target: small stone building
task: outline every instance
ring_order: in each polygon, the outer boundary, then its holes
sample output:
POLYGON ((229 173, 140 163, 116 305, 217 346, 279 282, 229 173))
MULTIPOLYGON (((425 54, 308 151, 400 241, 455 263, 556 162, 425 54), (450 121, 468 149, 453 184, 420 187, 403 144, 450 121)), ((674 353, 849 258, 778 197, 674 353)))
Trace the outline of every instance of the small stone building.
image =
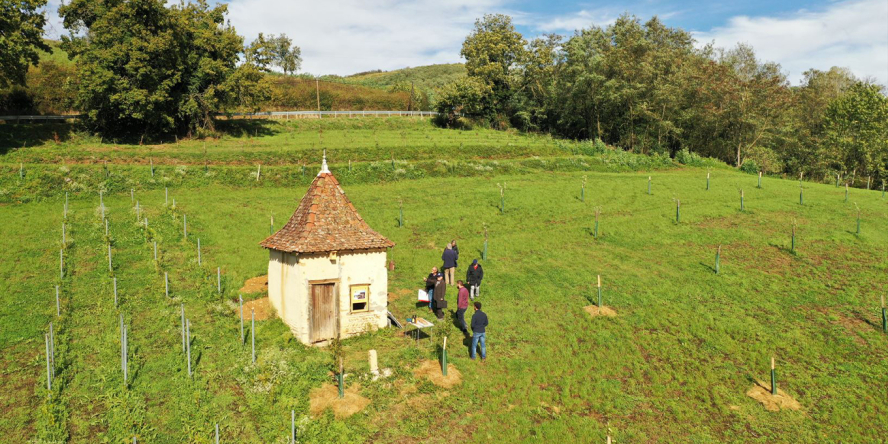
POLYGON ((370 228, 358 213, 327 166, 325 157, 321 169, 289 221, 278 231, 259 244, 269 250, 268 289, 270 302, 297 338, 305 344, 322 345, 335 338, 344 338, 387 326, 387 288, 386 250, 395 244, 370 228))

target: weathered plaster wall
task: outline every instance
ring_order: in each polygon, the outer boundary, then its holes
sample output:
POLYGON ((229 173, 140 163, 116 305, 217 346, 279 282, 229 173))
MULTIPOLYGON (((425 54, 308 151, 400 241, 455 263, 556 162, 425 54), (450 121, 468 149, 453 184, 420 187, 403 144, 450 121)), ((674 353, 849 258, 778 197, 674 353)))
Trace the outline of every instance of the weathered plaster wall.
POLYGON ((343 338, 378 328, 384 328, 387 324, 387 281, 386 254, 384 250, 372 251, 343 252, 333 261, 328 254, 304 255, 297 255, 270 250, 269 265, 269 297, 272 305, 297 338, 304 343, 310 344, 310 322, 309 311, 310 283, 320 281, 334 281, 338 283, 336 290, 339 301, 339 321, 341 336, 343 338), (369 312, 351 313, 351 302, 350 285, 370 284, 369 312))

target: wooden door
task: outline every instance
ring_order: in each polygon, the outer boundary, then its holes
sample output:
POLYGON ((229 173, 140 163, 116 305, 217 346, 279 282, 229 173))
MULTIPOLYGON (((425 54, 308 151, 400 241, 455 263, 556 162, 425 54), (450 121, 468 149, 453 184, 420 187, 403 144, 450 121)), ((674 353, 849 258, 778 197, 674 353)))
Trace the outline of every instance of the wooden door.
POLYGON ((327 284, 311 284, 311 342, 316 342, 334 339, 336 322, 334 284, 330 283, 327 284))

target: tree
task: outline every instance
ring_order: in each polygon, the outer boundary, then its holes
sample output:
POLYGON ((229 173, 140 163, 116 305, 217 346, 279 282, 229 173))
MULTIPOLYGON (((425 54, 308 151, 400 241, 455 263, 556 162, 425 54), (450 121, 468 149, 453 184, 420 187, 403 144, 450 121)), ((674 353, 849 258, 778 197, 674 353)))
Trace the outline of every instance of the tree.
POLYGON ((849 88, 848 93, 830 103, 826 111, 824 121, 826 146, 829 157, 834 166, 851 172, 852 176, 858 173, 869 174, 884 178, 888 156, 888 99, 882 94, 880 86, 858 82, 849 88))
POLYGON ((825 136, 824 121, 827 109, 831 103, 845 95, 852 85, 858 81, 847 68, 831 67, 827 72, 814 69, 806 71, 801 85, 793 90, 794 102, 791 112, 792 120, 790 124, 795 134, 795 140, 783 147, 781 154, 785 172, 790 173, 803 172, 808 177, 834 176, 837 166, 831 163, 825 136))
POLYGON ((513 111, 512 124, 523 130, 539 130, 555 126, 556 88, 560 65, 562 37, 554 34, 549 34, 531 41, 518 64, 518 72, 515 77, 511 108, 513 111))
POLYGON ((474 30, 464 41, 460 55, 466 59, 467 75, 486 85, 490 92, 484 99, 484 114, 491 119, 496 114, 504 111, 505 106, 511 94, 511 71, 523 55, 526 42, 520 33, 516 32, 509 16, 497 14, 489 14, 476 21, 474 30))
POLYGON ((297 72, 301 65, 301 49, 297 46, 293 45, 291 40, 284 34, 277 36, 271 34, 266 38, 263 33, 259 33, 257 39, 250 43, 244 50, 246 62, 256 65, 260 70, 268 72, 271 67, 277 67, 285 74, 291 74, 297 72))
POLYGON ((63 38, 63 46, 72 58, 76 57, 79 78, 76 105, 84 114, 87 126, 98 132, 112 136, 134 136, 151 137, 213 129, 212 113, 237 104, 236 90, 253 90, 236 84, 246 80, 255 81, 255 76, 236 76, 243 40, 225 20, 228 8, 224 5, 209 6, 205 0, 197 0, 167 8, 163 0, 73 0, 58 10, 71 34, 63 38))
POLYGON ((278 36, 271 39, 272 45, 272 51, 274 64, 282 70, 284 74, 292 74, 298 71, 301 65, 301 51, 300 47, 292 44, 292 40, 282 33, 278 36))
POLYGON ((38 50, 51 51, 50 47, 43 42, 42 37, 46 19, 40 9, 46 5, 47 0, 0 0, 0 88, 4 88, 10 85, 23 85, 29 66, 39 64, 38 50))
POLYGON ((759 160, 772 159, 767 147, 784 127, 788 116, 787 112, 792 104, 792 97, 785 76, 781 73, 779 64, 757 60, 753 48, 745 44, 738 44, 734 49, 720 52, 718 63, 729 68, 734 75, 734 79, 726 85, 727 128, 736 154, 735 159, 735 167, 741 167, 745 158, 752 154, 758 154, 759 160))
POLYGON ((466 77, 446 85, 439 90, 436 106, 438 112, 443 118, 448 126, 455 125, 460 116, 475 117, 481 116, 485 108, 484 99, 490 95, 490 86, 474 77, 466 77))

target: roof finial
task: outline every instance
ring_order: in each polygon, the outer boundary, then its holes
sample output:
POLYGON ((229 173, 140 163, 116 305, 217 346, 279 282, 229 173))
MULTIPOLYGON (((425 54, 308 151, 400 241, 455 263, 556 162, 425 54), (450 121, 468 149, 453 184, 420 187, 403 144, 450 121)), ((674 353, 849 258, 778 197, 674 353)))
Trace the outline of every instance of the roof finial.
POLYGON ((322 168, 318 175, 325 174, 329 174, 331 173, 329 169, 328 168, 326 158, 326 149, 324 149, 323 154, 322 168))

